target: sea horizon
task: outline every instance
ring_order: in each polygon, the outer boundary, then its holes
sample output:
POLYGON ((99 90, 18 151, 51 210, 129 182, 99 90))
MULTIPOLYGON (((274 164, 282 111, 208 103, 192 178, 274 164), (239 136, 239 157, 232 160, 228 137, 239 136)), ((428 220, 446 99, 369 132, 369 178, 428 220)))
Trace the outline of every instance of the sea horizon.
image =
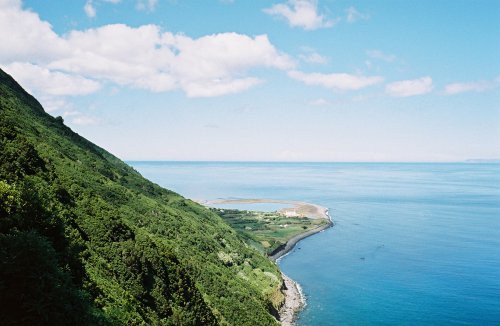
MULTIPOLYGON (((500 304, 494 299, 500 295, 500 281, 495 278, 500 274, 500 260, 495 253, 500 244, 500 164, 474 164, 465 162, 445 163, 372 163, 262 162, 185 162, 159 161, 135 162, 131 165, 147 178, 188 198, 204 199, 225 198, 268 198, 306 201, 327 207, 335 223, 334 227, 300 241, 291 252, 279 260, 281 270, 300 284, 306 298, 307 305, 298 317, 298 325, 375 323, 395 325, 403 322, 410 325, 433 324, 492 324, 500 319, 500 304)), ((239 208, 252 209, 251 204, 239 208)))
POLYGON ((156 162, 160 163, 164 162, 181 163, 292 163, 303 164, 301 163, 322 164, 391 164, 500 164, 500 159, 469 159, 462 161, 284 161, 262 160, 154 160, 156 159, 148 160, 130 160, 124 159, 124 162, 129 163, 156 162))
POLYGON ((0 324, 65 323, 69 324, 289 326, 330 325, 500 325, 500 1, 390 1, 280 0, 268 1, 82 0, 76 1, 0 0, 0 171, 0 303, 0 324))

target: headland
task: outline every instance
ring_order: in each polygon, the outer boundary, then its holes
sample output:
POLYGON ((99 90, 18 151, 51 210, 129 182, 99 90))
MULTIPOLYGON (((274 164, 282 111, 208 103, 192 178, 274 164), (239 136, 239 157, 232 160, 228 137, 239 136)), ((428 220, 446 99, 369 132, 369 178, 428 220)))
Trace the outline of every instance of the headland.
MULTIPOLYGON (((286 220, 287 218, 294 221, 313 222, 315 223, 304 227, 295 231, 292 236, 287 237, 285 242, 279 245, 267 254, 270 259, 276 262, 282 257, 291 251, 300 240, 313 235, 326 229, 334 225, 329 213, 328 209, 319 205, 300 201, 281 200, 271 199, 219 199, 208 201, 199 201, 204 205, 214 207, 218 205, 233 204, 282 204, 287 206, 282 208, 273 213, 286 220)), ((285 295, 285 301, 279 312, 280 317, 280 321, 283 326, 289 326, 294 324, 297 313, 305 306, 305 298, 298 283, 282 273, 283 283, 283 291, 285 295)), ((250 211, 244 211, 246 215, 238 215, 238 210, 231 210, 228 212, 220 208, 218 212, 224 219, 229 220, 237 218, 250 218, 256 220, 264 218, 267 224, 271 218, 269 213, 250 211)), ((239 231, 246 233, 259 232, 245 225, 245 228, 239 231)), ((265 239, 266 235, 259 234, 260 238, 252 238, 259 240, 265 239)), ((279 227, 286 229, 287 225, 279 224, 279 227)), ((262 243, 267 243, 271 241, 270 237, 268 240, 260 241, 262 243)), ((279 223, 283 223, 281 219, 279 223)))

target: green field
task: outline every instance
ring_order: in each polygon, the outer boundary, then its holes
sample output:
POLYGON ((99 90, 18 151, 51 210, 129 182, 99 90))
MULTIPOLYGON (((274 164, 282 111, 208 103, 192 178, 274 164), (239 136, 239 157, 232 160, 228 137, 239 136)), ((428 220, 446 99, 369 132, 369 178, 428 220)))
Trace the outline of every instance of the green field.
POLYGON ((328 223, 327 219, 313 219, 301 217, 286 217, 277 212, 263 212, 242 210, 210 208, 210 209, 221 217, 232 227, 240 233, 247 243, 261 252, 270 255, 279 247, 295 236, 328 223))

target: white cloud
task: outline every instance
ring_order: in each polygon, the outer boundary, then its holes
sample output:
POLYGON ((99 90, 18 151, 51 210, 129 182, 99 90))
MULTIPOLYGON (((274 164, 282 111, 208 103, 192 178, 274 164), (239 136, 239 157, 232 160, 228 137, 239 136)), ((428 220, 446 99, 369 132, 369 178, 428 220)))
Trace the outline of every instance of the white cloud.
POLYGON ((494 82, 486 81, 479 81, 477 82, 456 83, 452 83, 445 86, 444 94, 448 95, 452 95, 461 93, 466 92, 482 92, 494 88, 494 82))
POLYGON ((257 68, 265 68, 286 70, 294 68, 295 62, 287 55, 278 51, 271 43, 266 35, 250 36, 234 33, 222 33, 193 38, 184 35, 161 31, 157 25, 145 25, 137 27, 131 27, 121 24, 107 25, 97 28, 79 31, 74 30, 60 36, 53 32, 52 27, 35 13, 22 9, 12 1, 13 4, 0 10, 0 44, 5 45, 0 48, 0 64, 6 67, 17 63, 17 70, 12 71, 15 78, 29 78, 24 72, 31 69, 40 81, 30 80, 30 87, 44 89, 47 94, 81 94, 97 89, 100 83, 109 82, 122 86, 145 89, 154 92, 164 92, 180 89, 190 96, 216 96, 243 91, 261 82, 259 78, 250 75, 251 70, 257 68), (65 88, 55 82, 70 79, 65 88), (81 88, 71 88, 76 82, 81 88))
POLYGON ((335 21, 327 18, 318 12, 318 5, 317 0, 290 0, 286 3, 276 4, 269 8, 262 10, 269 15, 285 18, 291 27, 300 27, 306 30, 315 30, 315 29, 332 27, 335 23, 335 21))
POLYGON ((253 38, 248 36, 235 33, 224 33, 218 34, 210 35, 195 39, 180 35, 167 34, 164 36, 170 39, 166 41, 174 51, 178 53, 175 67, 172 69, 183 79, 221 79, 234 75, 238 75, 242 72, 252 67, 259 66, 282 69, 288 69, 294 67, 294 62, 286 55, 279 53, 269 41, 266 35, 257 36, 253 38))
POLYGON ((342 90, 358 90, 373 85, 377 84, 383 81, 383 78, 379 76, 364 76, 341 73, 324 74, 322 73, 305 73, 298 71, 291 71, 287 74, 292 78, 301 81, 308 85, 316 85, 331 89, 342 90))
POLYGON ((352 6, 347 9, 346 10, 346 18, 347 22, 352 23, 353 23, 359 20, 364 20, 369 19, 369 16, 370 15, 359 12, 355 7, 352 6))
POLYGON ((243 77, 248 69, 255 67, 264 67, 282 69, 294 67, 293 61, 286 55, 279 53, 264 35, 254 37, 233 33, 213 34, 196 39, 170 33, 161 33, 157 26, 149 25, 133 28, 123 25, 108 25, 98 29, 69 33, 68 41, 76 52, 73 56, 52 62, 49 67, 92 76, 113 81, 118 84, 147 89, 156 92, 168 91, 180 88, 190 97, 203 96, 217 96, 241 91, 257 84, 258 80, 252 77, 243 77))
POLYGON ((425 94, 431 92, 433 88, 432 82, 432 78, 428 76, 416 79, 400 81, 391 83, 386 86, 386 93, 391 96, 398 97, 405 97, 425 94))
POLYGON ((136 87, 150 89, 154 91, 159 89, 172 89, 172 87, 165 87, 165 82, 172 84, 161 69, 165 62, 171 60, 173 56, 172 52, 167 48, 163 49, 156 49, 160 45, 161 37, 158 26, 147 25, 136 28, 116 24, 83 31, 73 31, 68 34, 65 40, 72 51, 71 55, 55 60, 48 64, 49 68, 61 70, 111 81, 120 85, 128 85, 136 87), (148 83, 159 82, 161 84, 154 87, 148 87, 148 83))
POLYGON ((64 41, 57 34, 52 31, 52 27, 49 23, 40 20, 39 16, 35 13, 25 10, 21 10, 20 1, 8 1, 4 0, 0 2, 0 45, 0 63, 9 63, 15 61, 26 61, 34 63, 45 62, 59 56, 67 54, 68 49, 64 41))
POLYGON ((116 4, 122 1, 120 0, 103 0, 104 2, 108 2, 114 4, 116 4))
POLYGON ((385 53, 379 50, 369 50, 367 51, 366 52, 367 56, 371 58, 380 60, 388 62, 393 62, 398 58, 394 55, 385 53))
POLYGON ((307 47, 303 48, 304 53, 299 55, 299 58, 303 61, 308 63, 319 64, 324 64, 328 63, 328 58, 319 54, 312 49, 307 47))
POLYGON ((84 7, 84 11, 89 18, 94 18, 96 15, 96 10, 93 4, 92 0, 88 0, 85 4, 84 7))
POLYGON ((85 95, 95 92, 100 89, 100 85, 98 82, 83 77, 55 71, 50 71, 49 69, 40 67, 29 63, 16 63, 18 62, 2 67, 6 72, 14 76, 21 85, 31 91, 43 90, 43 94, 59 96, 70 95, 85 95))
POLYGON ((14 8, 20 8, 21 6, 21 0, 0 0, 0 7, 1 9, 14 8))
POLYGON ((158 3, 158 0, 138 0, 136 6, 137 9, 140 10, 154 11, 158 3))

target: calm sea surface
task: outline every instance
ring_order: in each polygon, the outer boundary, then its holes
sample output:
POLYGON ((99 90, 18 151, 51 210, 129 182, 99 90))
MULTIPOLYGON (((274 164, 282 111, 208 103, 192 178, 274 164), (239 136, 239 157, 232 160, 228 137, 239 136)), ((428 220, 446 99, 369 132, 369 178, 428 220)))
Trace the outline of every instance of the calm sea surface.
POLYGON ((181 162, 128 162, 146 177, 162 186, 194 199, 241 198, 265 198, 307 201, 328 207, 336 225, 330 229, 300 242, 291 254, 281 259, 280 266, 283 271, 301 284, 307 299, 307 305, 298 318, 300 325, 500 325, 500 164, 423 164, 315 163, 203 163, 181 162))

